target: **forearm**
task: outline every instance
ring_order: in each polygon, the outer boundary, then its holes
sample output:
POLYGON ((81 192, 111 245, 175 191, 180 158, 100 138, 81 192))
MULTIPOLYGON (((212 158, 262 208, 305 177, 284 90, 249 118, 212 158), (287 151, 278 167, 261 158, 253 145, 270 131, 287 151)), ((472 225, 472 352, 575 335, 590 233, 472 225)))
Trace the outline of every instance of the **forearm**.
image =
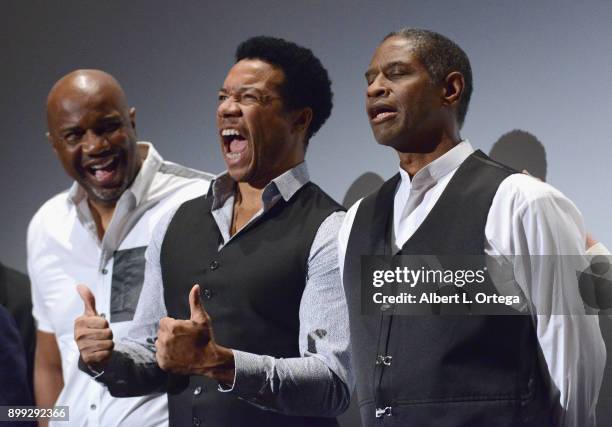
POLYGON ((119 344, 108 362, 100 372, 91 369, 80 360, 79 365, 80 370, 88 374, 107 387, 111 395, 115 397, 130 397, 163 392, 175 392, 187 386, 178 377, 171 376, 160 369, 156 362, 154 352, 147 356, 147 350, 139 349, 135 346, 119 344))
MULTIPOLYGON (((61 365, 57 366, 45 365, 40 356, 37 354, 35 359, 34 380, 34 392, 36 405, 49 407, 54 406, 64 385, 62 373, 61 365)), ((42 418, 39 422, 40 427, 45 427, 48 425, 48 421, 42 418)))
POLYGON ((552 316, 538 316, 538 336, 554 387, 559 391, 562 412, 560 426, 565 427, 592 427, 596 426, 595 409, 603 377, 606 357, 606 351, 599 327, 597 315, 554 315, 552 316))
POLYGON ((346 384, 321 360, 315 356, 281 359, 238 351, 234 351, 236 377, 232 388, 226 391, 233 393, 255 405, 286 414, 304 416, 336 416, 347 410, 350 400, 350 392, 346 384))
MULTIPOLYGON (((54 334, 38 330, 37 333, 37 341, 35 354, 34 377, 34 392, 36 404, 40 406, 54 406, 64 386, 61 357, 55 336, 54 334)), ((41 426, 47 426, 47 421, 41 421, 41 426)))

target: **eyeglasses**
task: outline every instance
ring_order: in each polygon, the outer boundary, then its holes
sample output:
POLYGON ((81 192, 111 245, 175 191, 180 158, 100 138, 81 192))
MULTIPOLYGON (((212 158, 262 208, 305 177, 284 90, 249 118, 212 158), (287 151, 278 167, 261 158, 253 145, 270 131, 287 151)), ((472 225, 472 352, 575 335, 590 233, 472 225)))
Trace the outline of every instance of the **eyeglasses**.
POLYGON ((222 104, 230 98, 235 102, 243 106, 266 105, 277 99, 281 99, 279 96, 267 94, 257 89, 247 89, 243 90, 239 90, 234 92, 228 92, 224 90, 221 90, 218 95, 218 105, 222 104))

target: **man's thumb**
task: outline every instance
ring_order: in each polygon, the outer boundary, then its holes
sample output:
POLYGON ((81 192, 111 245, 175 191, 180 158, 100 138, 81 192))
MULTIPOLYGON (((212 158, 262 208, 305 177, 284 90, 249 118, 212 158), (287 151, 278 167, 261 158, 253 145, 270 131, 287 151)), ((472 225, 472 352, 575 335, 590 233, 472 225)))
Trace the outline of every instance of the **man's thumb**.
POLYGON ((80 284, 77 286, 77 290, 84 304, 84 314, 92 316, 97 316, 95 304, 95 298, 93 294, 89 288, 86 285, 80 284))
POLYGON ((199 284, 195 284, 192 288, 189 295, 190 315, 190 320, 203 322, 207 320, 208 316, 201 303, 200 294, 200 288, 199 284))

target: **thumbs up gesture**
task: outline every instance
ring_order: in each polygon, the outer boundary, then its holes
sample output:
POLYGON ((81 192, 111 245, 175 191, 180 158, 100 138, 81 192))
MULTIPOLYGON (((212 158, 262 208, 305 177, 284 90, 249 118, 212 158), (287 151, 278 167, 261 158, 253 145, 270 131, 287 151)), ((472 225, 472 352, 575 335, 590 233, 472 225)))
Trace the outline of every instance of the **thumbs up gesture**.
POLYGON ((201 303, 200 296, 200 288, 197 284, 192 287, 189 295, 190 315, 190 320, 180 320, 167 317, 160 320, 158 335, 156 343, 156 359, 161 369, 173 373, 191 375, 205 375, 225 384, 233 384, 234 376, 234 364, 233 351, 217 344, 214 338, 211 320, 201 303))
POLYGON ((84 304, 84 313, 75 320, 74 327, 74 338, 77 344, 82 359, 86 364, 95 369, 103 368, 110 358, 114 347, 112 330, 111 330, 107 320, 97 314, 95 303, 95 297, 89 288, 85 285, 79 284, 77 290, 84 304))

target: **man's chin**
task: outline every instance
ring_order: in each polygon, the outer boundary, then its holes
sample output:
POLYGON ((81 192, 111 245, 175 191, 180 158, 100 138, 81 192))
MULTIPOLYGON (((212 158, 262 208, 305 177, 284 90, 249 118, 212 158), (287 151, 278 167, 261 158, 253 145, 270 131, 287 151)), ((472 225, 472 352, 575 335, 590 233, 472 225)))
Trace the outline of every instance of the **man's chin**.
POLYGON ((119 187, 112 188, 90 187, 87 190, 88 196, 92 202, 105 205, 114 205, 118 200, 121 196, 125 190, 124 185, 119 187))
POLYGON ((397 138, 391 138, 385 135, 385 136, 378 135, 374 134, 375 139, 376 141, 379 145, 392 148, 397 149, 396 146, 399 145, 397 140, 395 139, 397 138))
POLYGON ((234 182, 248 182, 251 177, 251 171, 249 167, 237 167, 228 167, 228 174, 234 182))

